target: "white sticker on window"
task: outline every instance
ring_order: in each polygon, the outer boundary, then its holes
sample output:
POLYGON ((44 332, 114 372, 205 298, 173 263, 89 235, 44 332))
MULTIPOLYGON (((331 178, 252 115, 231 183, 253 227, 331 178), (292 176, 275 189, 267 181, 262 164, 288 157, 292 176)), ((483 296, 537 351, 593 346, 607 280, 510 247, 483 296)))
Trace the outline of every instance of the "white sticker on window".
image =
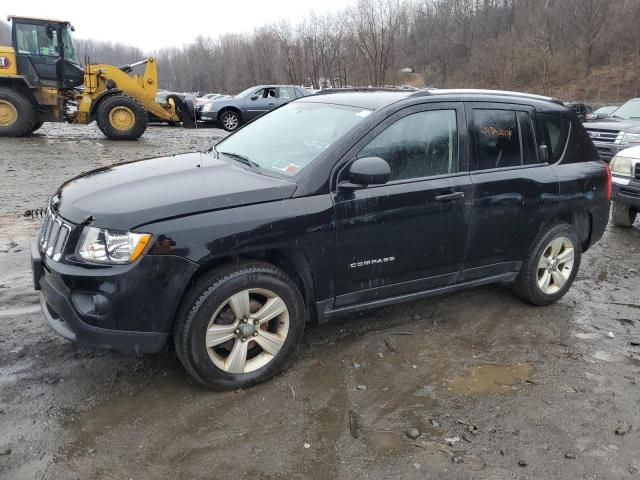
POLYGON ((368 116, 371 112, 372 111, 367 110, 363 110, 356 114, 356 116, 363 117, 363 118, 368 116))

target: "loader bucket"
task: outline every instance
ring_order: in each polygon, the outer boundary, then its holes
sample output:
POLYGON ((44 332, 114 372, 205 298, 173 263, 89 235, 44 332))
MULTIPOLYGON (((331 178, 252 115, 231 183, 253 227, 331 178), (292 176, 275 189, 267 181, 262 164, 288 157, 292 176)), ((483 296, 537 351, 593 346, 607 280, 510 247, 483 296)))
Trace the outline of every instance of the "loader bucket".
POLYGON ((184 128, 196 128, 195 107, 192 100, 188 99, 184 100, 176 95, 171 95, 167 97, 172 99, 175 105, 176 109, 181 121, 184 128))

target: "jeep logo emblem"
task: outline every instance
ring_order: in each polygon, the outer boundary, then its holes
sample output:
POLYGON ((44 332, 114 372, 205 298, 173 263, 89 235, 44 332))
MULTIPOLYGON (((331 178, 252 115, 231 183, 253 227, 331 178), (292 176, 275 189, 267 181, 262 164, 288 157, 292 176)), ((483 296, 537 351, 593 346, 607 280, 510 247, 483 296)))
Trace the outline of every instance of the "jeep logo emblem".
POLYGON ((8 57, 4 56, 0 56, 0 69, 7 69, 11 66, 11 62, 8 57))

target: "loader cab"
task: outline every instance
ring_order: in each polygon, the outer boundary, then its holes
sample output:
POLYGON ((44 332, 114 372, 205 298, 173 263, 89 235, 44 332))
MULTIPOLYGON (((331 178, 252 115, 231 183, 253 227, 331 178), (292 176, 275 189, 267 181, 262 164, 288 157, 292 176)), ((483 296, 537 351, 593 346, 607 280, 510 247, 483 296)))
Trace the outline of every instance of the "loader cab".
POLYGON ((69 22, 21 17, 10 17, 12 24, 12 41, 16 56, 18 74, 24 76, 30 85, 37 87, 51 87, 63 89, 70 89, 83 84, 84 78, 84 71, 80 64, 71 33, 73 29, 69 22))

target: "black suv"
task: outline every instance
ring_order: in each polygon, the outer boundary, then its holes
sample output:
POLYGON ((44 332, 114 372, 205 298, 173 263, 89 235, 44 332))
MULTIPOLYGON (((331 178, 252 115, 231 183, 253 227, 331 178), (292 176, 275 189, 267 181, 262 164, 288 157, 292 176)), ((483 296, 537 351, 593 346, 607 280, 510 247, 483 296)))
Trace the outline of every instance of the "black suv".
POLYGON ((206 152, 143 160, 99 169, 66 182, 53 196, 43 228, 32 248, 34 278, 48 323, 65 338, 91 345, 155 353, 171 338, 180 359, 193 378, 214 389, 231 389, 258 383, 283 370, 292 357, 307 322, 322 322, 339 315, 489 283, 511 283, 519 296, 536 306, 553 303, 565 294, 577 274, 582 254, 602 236, 609 218, 611 177, 576 115, 557 100, 509 92, 438 90, 434 91, 356 91, 309 96, 290 103, 243 127, 206 152))

